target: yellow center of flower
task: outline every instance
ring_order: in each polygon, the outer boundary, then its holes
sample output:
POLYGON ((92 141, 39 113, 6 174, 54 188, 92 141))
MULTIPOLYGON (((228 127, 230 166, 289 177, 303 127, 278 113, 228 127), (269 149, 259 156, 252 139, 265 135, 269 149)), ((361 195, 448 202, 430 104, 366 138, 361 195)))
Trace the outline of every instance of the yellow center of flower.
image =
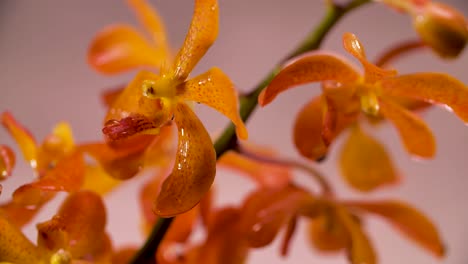
POLYGON ((142 84, 142 92, 145 97, 152 99, 162 98, 166 98, 170 100, 174 99, 176 95, 176 86, 175 82, 172 78, 167 75, 162 75, 160 79, 154 80, 144 80, 142 84))

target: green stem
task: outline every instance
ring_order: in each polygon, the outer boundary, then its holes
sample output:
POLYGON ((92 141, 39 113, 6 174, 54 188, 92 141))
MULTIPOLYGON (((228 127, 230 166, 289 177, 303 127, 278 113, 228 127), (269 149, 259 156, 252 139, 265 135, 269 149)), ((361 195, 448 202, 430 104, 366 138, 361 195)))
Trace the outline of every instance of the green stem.
MULTIPOLYGON (((258 103, 258 97, 262 90, 267 86, 280 70, 285 61, 302 54, 319 48, 323 40, 331 29, 344 15, 350 11, 371 1, 372 0, 353 0, 345 5, 338 5, 329 0, 326 12, 322 22, 318 25, 316 29, 309 33, 302 43, 276 66, 271 71, 247 96, 241 98, 240 103, 240 116, 245 123, 254 111, 258 103)), ((156 264, 155 253, 160 242, 162 240, 172 221, 172 218, 160 218, 153 228, 153 230, 143 247, 139 251, 131 262, 131 264, 156 264)), ((227 151, 231 149, 235 149, 237 142, 234 125, 230 124, 224 131, 222 135, 214 142, 214 146, 218 159, 227 151)))

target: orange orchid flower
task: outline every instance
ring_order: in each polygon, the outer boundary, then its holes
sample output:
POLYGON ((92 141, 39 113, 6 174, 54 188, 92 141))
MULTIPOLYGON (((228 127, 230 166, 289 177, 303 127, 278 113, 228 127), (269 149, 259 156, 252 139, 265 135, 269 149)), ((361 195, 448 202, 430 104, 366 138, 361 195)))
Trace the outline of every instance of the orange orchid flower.
POLYGON ((3 180, 12 175, 12 171, 14 166, 15 166, 16 159, 13 150, 9 147, 5 145, 0 145, 0 180, 3 180))
POLYGON ((289 186, 280 190, 264 188, 257 190, 248 197, 242 210, 242 224, 250 247, 263 247, 270 244, 274 240, 282 227, 288 226, 282 246, 282 253, 286 254, 289 242, 294 232, 294 225, 290 224, 296 222, 298 216, 307 218, 309 222, 309 236, 313 246, 322 252, 337 252, 345 249, 349 256, 350 262, 354 264, 363 263, 375 264, 377 260, 374 250, 370 241, 362 228, 359 218, 363 217, 362 213, 369 213, 382 217, 409 239, 413 241, 436 256, 440 257, 444 255, 444 248, 437 230, 432 222, 423 214, 414 208, 402 202, 387 200, 371 202, 360 202, 331 200, 327 198, 318 197, 294 186, 289 186))
MULTIPOLYGON (((162 67, 160 75, 142 70, 129 85, 118 96, 113 102, 106 117, 106 121, 103 132, 111 140, 121 140, 137 134, 157 134, 160 128, 173 119, 178 128, 179 141, 176 160, 172 173, 164 182, 155 205, 155 212, 162 216, 171 216, 185 212, 196 205, 212 184, 215 175, 216 155, 207 131, 186 102, 193 101, 205 104, 217 110, 228 117, 236 125, 239 138, 247 139, 247 131, 237 109, 238 102, 236 90, 227 76, 216 67, 192 79, 188 79, 189 74, 217 37, 218 29, 218 5, 216 0, 196 0, 194 13, 188 34, 171 67, 162 67)), ((115 50, 112 54, 117 54, 119 59, 108 57, 101 68, 114 72, 138 66, 151 65, 162 66, 159 57, 150 63, 141 59, 160 55, 148 51, 149 43, 129 31, 113 29, 108 37, 98 37, 96 45, 106 51, 115 50)), ((159 37, 164 36, 159 18, 144 1, 132 1, 131 4, 135 7, 146 27, 159 37)), ((92 50, 93 57, 99 57, 99 50, 92 50)))
POLYGON ((99 195, 89 191, 82 191, 69 195, 62 204, 57 214, 50 220, 37 225, 38 233, 38 241, 36 246, 28 240, 19 229, 8 220, 0 216, 0 228, 2 235, 0 238, 0 261, 16 264, 29 263, 51 263, 55 264, 70 263, 85 263, 79 261, 92 261, 92 263, 110 263, 112 249, 109 238, 105 232, 106 218, 105 207, 99 195))
MULTIPOLYGON (((355 35, 347 32, 343 38, 344 47, 352 55, 360 61, 364 69, 364 75, 360 74, 350 63, 334 54, 317 52, 299 58, 285 67, 262 93, 259 99, 261 105, 267 105, 280 93, 290 88, 309 82, 322 82, 323 94, 319 98, 315 98, 302 109, 296 121, 294 135, 295 144, 302 155, 313 160, 323 157, 334 139, 346 128, 357 121, 360 110, 370 117, 384 117, 390 120, 397 129, 405 147, 409 153, 419 157, 429 158, 435 155, 435 140, 428 126, 416 115, 404 107, 403 99, 421 100, 434 104, 442 104, 451 108, 464 122, 468 122, 468 89, 463 83, 445 74, 437 73, 418 73, 398 76, 396 71, 383 69, 369 62, 366 57, 363 46, 355 35)), ((389 158, 383 147, 376 140, 365 134, 359 129, 354 129, 344 148, 340 162, 344 176, 352 186, 364 191, 371 190, 383 184, 395 182, 397 178, 396 171, 392 166, 389 158), (361 145, 366 150, 362 152, 361 145)))

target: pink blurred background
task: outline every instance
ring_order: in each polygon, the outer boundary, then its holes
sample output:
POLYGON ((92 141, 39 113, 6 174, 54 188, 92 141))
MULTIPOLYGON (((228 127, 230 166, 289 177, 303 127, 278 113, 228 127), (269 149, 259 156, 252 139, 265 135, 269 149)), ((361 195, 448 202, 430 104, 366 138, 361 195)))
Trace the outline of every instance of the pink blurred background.
MULTIPOLYGON (((118 21, 137 25, 135 18, 123 1, 109 0, 92 1, 24 0, 0 0, 0 111, 9 110, 41 140, 57 122, 64 120, 70 122, 77 142, 101 139, 100 129, 104 111, 98 96, 103 90, 129 81, 135 72, 112 77, 96 74, 86 63, 86 49, 94 34, 105 26, 118 21)), ((466 161, 468 150, 468 130, 461 121, 441 108, 433 108, 424 114, 425 119, 433 130, 438 142, 437 156, 434 160, 418 162, 411 159, 402 147, 395 130, 387 124, 373 130, 376 137, 384 141, 403 177, 402 185, 388 188, 366 195, 361 195, 349 189, 342 181, 336 166, 336 155, 342 140, 335 144, 331 157, 319 167, 336 187, 341 198, 398 198, 410 202, 428 214, 438 226, 448 248, 446 259, 438 260, 403 238, 380 219, 367 217, 366 228, 377 250, 381 264, 406 263, 442 263, 459 264, 468 263, 468 206, 468 183, 466 161)), ((242 91, 249 91, 269 70, 281 58, 292 49, 323 16, 325 1, 303 0, 286 1, 278 0, 220 0, 220 32, 218 40, 195 70, 194 74, 200 73, 215 65, 224 70, 242 91)), ((345 55, 341 45, 341 35, 348 31, 357 34, 366 47, 370 59, 397 41, 416 37, 408 18, 376 3, 365 7, 344 18, 326 39, 323 48, 345 55)), ((315 85, 307 85, 281 95, 272 105, 256 111, 248 124, 250 140, 257 143, 273 145, 284 155, 300 159, 292 144, 291 135, 294 117, 302 105, 319 91, 315 85)), ((139 209, 136 199, 141 179, 136 179, 107 196, 110 231, 116 246, 141 243, 143 239, 139 226, 139 209)), ((319 254, 308 245, 305 222, 301 222, 288 257, 280 259, 278 241, 268 248, 253 251, 248 263, 320 263, 324 264, 347 263, 343 255, 331 256, 319 254)), ((458 60, 443 62, 427 51, 414 54, 394 65, 400 72, 429 71, 447 72, 468 84, 468 50, 458 60)), ((165 20, 170 40, 174 48, 180 47, 191 19, 193 3, 187 0, 160 1, 153 1, 165 20)), ((219 204, 235 203, 252 188, 249 182, 229 171, 220 169, 217 178, 219 204)), ((6 182, 0 201, 5 201, 14 189, 23 182, 32 179, 32 172, 20 158, 13 179, 6 182)), ((212 134, 222 131, 227 122, 225 118, 207 107, 197 107, 197 111, 212 134)), ((466 0, 444 0, 468 15, 468 6, 466 0)), ((59 203, 55 202, 39 215, 35 222, 47 219, 59 203)), ((16 147, 5 131, 0 129, 0 143, 16 147)), ((297 181, 311 186, 312 182, 304 175, 297 173, 297 181)), ((26 229, 29 237, 35 241, 35 226, 30 224, 26 229)))

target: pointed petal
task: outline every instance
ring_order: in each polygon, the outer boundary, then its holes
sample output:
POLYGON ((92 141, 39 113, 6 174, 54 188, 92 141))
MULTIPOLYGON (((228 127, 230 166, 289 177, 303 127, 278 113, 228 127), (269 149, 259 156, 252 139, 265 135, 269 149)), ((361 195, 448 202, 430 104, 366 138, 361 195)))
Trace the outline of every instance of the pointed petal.
POLYGON ((58 213, 52 219, 37 226, 39 234, 38 236, 39 244, 46 247, 63 248, 68 248, 70 252, 76 260, 88 255, 94 255, 99 252, 106 240, 106 235, 104 231, 106 223, 106 211, 102 199, 95 193, 88 191, 79 191, 68 196, 61 206, 58 213), (66 237, 56 236, 57 232, 63 232, 66 237))
POLYGON ((215 109, 230 119, 236 126, 236 130, 237 136, 241 139, 247 139, 248 135, 247 130, 239 114, 238 105, 238 97, 236 89, 230 80, 220 69, 215 67, 204 73, 186 82, 182 85, 178 87, 178 96, 184 99, 193 101, 207 105, 215 109))
POLYGON ((361 228, 359 224, 355 221, 350 213, 342 206, 338 206, 336 209, 336 213, 337 217, 342 223, 349 233, 351 240, 350 248, 348 250, 349 257, 352 264, 376 264, 377 261, 374 250, 369 240, 366 235, 361 228))
POLYGON ((165 59, 165 55, 157 51, 154 46, 147 41, 142 35, 130 26, 124 25, 116 25, 99 32, 91 44, 88 51, 88 63, 96 70, 102 73, 109 74, 114 74, 147 66, 159 68, 165 59))
POLYGON ((342 83, 352 82, 357 80, 359 77, 359 73, 354 68, 354 67, 345 60, 333 54, 328 54, 315 52, 310 55, 301 58, 288 65, 279 72, 265 89, 264 89, 259 97, 259 104, 262 106, 269 104, 278 94, 290 88, 303 84, 314 82, 333 80, 342 83))
POLYGON ((5 145, 0 145, 0 180, 3 180, 12 175, 12 171, 14 166, 15 166, 15 157, 14 153, 11 149, 11 148, 5 145))
POLYGON ((400 137, 409 153, 424 158, 430 158, 435 155, 436 145, 434 137, 430 129, 423 120, 411 112, 396 104, 388 100, 379 97, 380 111, 383 116, 392 122, 398 130, 400 137))
POLYGON ((293 237, 296 230, 297 224, 297 220, 298 220, 297 216, 293 216, 288 222, 286 231, 282 242, 281 251, 281 255, 283 256, 287 256, 288 252, 289 252, 290 244, 292 237, 293 237))
POLYGON ((73 192, 80 189, 84 180, 85 166, 83 157, 80 152, 75 152, 64 158, 58 162, 56 167, 49 171, 41 178, 38 181, 24 185, 17 189, 13 194, 13 198, 16 203, 23 205, 37 205, 41 203, 49 197, 49 192, 56 192, 60 191, 73 192))
POLYGON ((325 157, 328 151, 328 147, 322 136, 323 117, 322 98, 320 97, 316 97, 306 104, 298 114, 295 121, 294 128, 294 142, 297 149, 301 155, 311 160, 318 160, 325 157))
POLYGON ((216 154, 212 145, 211 139, 205 128, 198 118, 188 106, 180 102, 176 107, 175 119, 178 129, 178 147, 176 159, 171 175, 164 181, 159 195, 155 204, 155 213, 161 216, 173 216, 185 212, 194 207, 207 192, 210 188, 214 179, 216 171, 216 154))
POLYGON ((345 50, 359 60, 364 68, 365 72, 365 78, 367 82, 372 83, 381 79, 394 76, 398 73, 394 70, 389 70, 383 69, 375 65, 368 61, 366 56, 365 51, 363 46, 357 37, 357 36, 351 33, 345 33, 343 36, 343 43, 345 50))
POLYGON ((364 202, 347 202, 346 205, 378 215, 382 217, 393 225, 403 234, 413 241, 432 253, 439 257, 445 256, 445 248, 441 238, 437 229, 430 219, 417 209, 405 203, 398 201, 386 200, 388 201, 364 202))
POLYGON ((7 112, 4 112, 1 117, 1 120, 3 125, 14 139, 18 145, 20 149, 25 160, 34 168, 36 167, 37 157, 37 145, 35 140, 31 133, 28 130, 15 120, 11 113, 7 112))
POLYGON ((189 30, 184 42, 175 59, 175 62, 173 68, 175 78, 182 81, 186 79, 189 74, 198 62, 203 56, 215 40, 218 34, 219 13, 217 0, 195 0, 194 12, 189 30))
POLYGON ((168 43, 166 35, 167 36, 164 24, 156 9, 151 6, 146 0, 128 0, 129 5, 133 8, 140 22, 151 35, 154 43, 157 49, 161 51, 163 60, 170 61, 170 52, 168 43))
POLYGON ((126 138, 134 134, 156 129, 160 127, 172 119, 172 106, 170 101, 163 98, 150 99, 144 95, 143 87, 145 82, 159 80, 160 76, 154 74, 146 71, 140 71, 137 75, 113 103, 106 116, 105 121, 105 130, 115 131, 112 133, 106 133, 112 140, 126 138), (112 136, 115 133, 116 137, 112 136))
POLYGON ((418 73, 416 74, 405 75, 385 80, 381 82, 382 93, 386 95, 391 95, 405 97, 422 100, 432 103, 436 103, 445 105, 451 108, 459 118, 460 118, 466 123, 468 123, 468 88, 460 81, 448 75, 439 73, 418 73))
POLYGON ((35 246, 22 234, 20 230, 3 217, 0 217, 0 262, 23 263, 36 263, 41 260, 45 260, 44 254, 35 246))
POLYGON ((355 126, 347 140, 343 146, 340 157, 340 163, 341 173, 347 183, 354 188, 361 191, 370 191, 387 184, 395 183, 398 179, 397 174, 390 157, 383 146, 378 141, 366 134, 357 126, 355 126))
POLYGON ((349 233, 343 224, 339 220, 336 216, 333 211, 326 211, 319 216, 310 220, 308 233, 310 241, 313 247, 320 251, 325 252, 334 252, 339 251, 346 248, 350 243, 350 237, 349 233))

